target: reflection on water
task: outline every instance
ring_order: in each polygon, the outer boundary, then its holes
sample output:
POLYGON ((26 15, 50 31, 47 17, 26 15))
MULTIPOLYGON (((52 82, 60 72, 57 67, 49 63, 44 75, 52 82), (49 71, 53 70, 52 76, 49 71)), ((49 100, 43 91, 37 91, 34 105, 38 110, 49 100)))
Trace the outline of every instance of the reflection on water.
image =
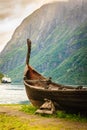
POLYGON ((21 104, 25 104, 29 103, 26 93, 24 86, 25 85, 18 85, 4 84, 0 84, 0 104, 19 104, 17 103, 21 104))

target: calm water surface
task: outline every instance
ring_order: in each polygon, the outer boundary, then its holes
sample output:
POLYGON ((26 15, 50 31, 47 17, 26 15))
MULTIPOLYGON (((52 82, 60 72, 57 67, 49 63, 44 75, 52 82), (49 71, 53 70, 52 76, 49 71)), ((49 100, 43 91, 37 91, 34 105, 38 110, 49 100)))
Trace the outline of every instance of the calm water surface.
POLYGON ((4 84, 0 84, 0 104, 23 104, 27 103, 25 104, 29 103, 26 93, 24 85, 18 85, 4 84))

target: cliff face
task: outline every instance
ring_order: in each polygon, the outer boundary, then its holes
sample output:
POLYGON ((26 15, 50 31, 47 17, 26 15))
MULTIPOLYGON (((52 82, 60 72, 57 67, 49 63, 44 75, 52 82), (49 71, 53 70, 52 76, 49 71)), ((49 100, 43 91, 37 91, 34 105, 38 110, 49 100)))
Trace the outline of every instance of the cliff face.
POLYGON ((15 82, 21 82, 22 80, 23 73, 25 62, 27 48, 26 45, 26 38, 30 38, 32 42, 32 48, 30 64, 34 67, 41 73, 49 77, 50 76, 57 82, 67 84, 87 84, 87 73, 86 75, 87 67, 87 15, 87 1, 85 0, 71 0, 68 2, 57 2, 50 4, 45 5, 43 6, 25 19, 24 20, 21 24, 15 31, 13 35, 11 40, 8 43, 5 48, 0 55, 0 70, 1 72, 9 74, 15 82))

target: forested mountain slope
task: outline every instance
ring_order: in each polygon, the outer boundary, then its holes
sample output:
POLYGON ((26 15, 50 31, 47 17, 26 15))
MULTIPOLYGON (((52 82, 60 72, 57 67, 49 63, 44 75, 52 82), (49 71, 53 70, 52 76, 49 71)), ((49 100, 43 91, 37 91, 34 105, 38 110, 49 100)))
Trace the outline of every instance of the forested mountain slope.
POLYGON ((5 48, 0 55, 0 72, 8 74, 12 78, 14 82, 22 82, 25 63, 26 53, 27 49, 26 42, 27 38, 30 38, 32 42, 32 50, 31 55, 30 64, 38 70, 39 72, 48 77, 52 77, 52 79, 59 83, 66 84, 71 84, 78 85, 87 84, 87 1, 85 0, 69 0, 69 2, 57 2, 49 4, 43 6, 39 9, 37 10, 25 19, 24 20, 21 24, 15 31, 12 37, 12 38, 7 44, 5 48))

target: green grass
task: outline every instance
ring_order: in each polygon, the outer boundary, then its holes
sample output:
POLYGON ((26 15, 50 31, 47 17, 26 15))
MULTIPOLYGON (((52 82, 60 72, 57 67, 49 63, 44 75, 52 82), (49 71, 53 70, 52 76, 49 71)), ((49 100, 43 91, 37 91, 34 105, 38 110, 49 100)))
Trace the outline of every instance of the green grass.
POLYGON ((37 108, 31 105, 22 105, 20 110, 25 112, 29 114, 34 114, 37 109, 37 108))
MULTIPOLYGON (((87 120, 86 116, 83 116, 79 113, 75 114, 71 113, 73 114, 69 113, 66 113, 68 112, 58 110, 57 112, 56 110, 56 113, 52 115, 42 114, 38 114, 41 116, 51 118, 63 118, 75 121, 83 122, 87 122, 87 120)), ((37 109, 37 108, 31 105, 22 105, 20 110, 29 114, 35 114, 35 112, 37 109)))
POLYGON ((59 118, 63 118, 75 121, 83 122, 87 122, 87 118, 85 116, 81 116, 81 114, 79 113, 75 114, 67 113, 63 111, 57 111, 55 117, 56 115, 56 119, 58 117, 59 118))
POLYGON ((60 127, 62 129, 64 127, 61 123, 58 127, 58 125, 56 126, 49 124, 51 125, 47 124, 46 127, 43 123, 43 125, 38 125, 38 123, 36 124, 35 122, 37 121, 33 119, 32 121, 32 119, 28 120, 21 119, 17 117, 4 115, 5 114, 0 114, 0 130, 60 130, 60 127))
POLYGON ((16 130, 14 129, 19 130, 29 130, 30 128, 28 124, 28 122, 23 122, 25 121, 21 122, 23 121, 18 118, 14 116, 9 116, 4 114, 0 114, 0 129, 3 130, 16 130))
POLYGON ((64 130, 62 129, 67 130, 74 130, 72 129, 77 130, 75 129, 82 130, 86 130, 87 126, 87 118, 82 118, 79 113, 78 115, 75 114, 68 114, 62 111, 57 111, 56 114, 52 115, 53 116, 45 115, 35 115, 36 108, 30 104, 31 105, 18 105, 20 104, 15 105, 11 104, 12 105, 3 105, 1 104, 0 106, 8 109, 9 110, 13 111, 13 114, 10 115, 3 112, 4 113, 0 113, 0 130, 64 130), (14 113, 15 111, 13 110, 18 110, 19 112, 21 111, 23 112, 23 116, 20 116, 20 113, 18 116, 14 113), (25 115, 24 117, 24 113, 26 113, 25 115))

